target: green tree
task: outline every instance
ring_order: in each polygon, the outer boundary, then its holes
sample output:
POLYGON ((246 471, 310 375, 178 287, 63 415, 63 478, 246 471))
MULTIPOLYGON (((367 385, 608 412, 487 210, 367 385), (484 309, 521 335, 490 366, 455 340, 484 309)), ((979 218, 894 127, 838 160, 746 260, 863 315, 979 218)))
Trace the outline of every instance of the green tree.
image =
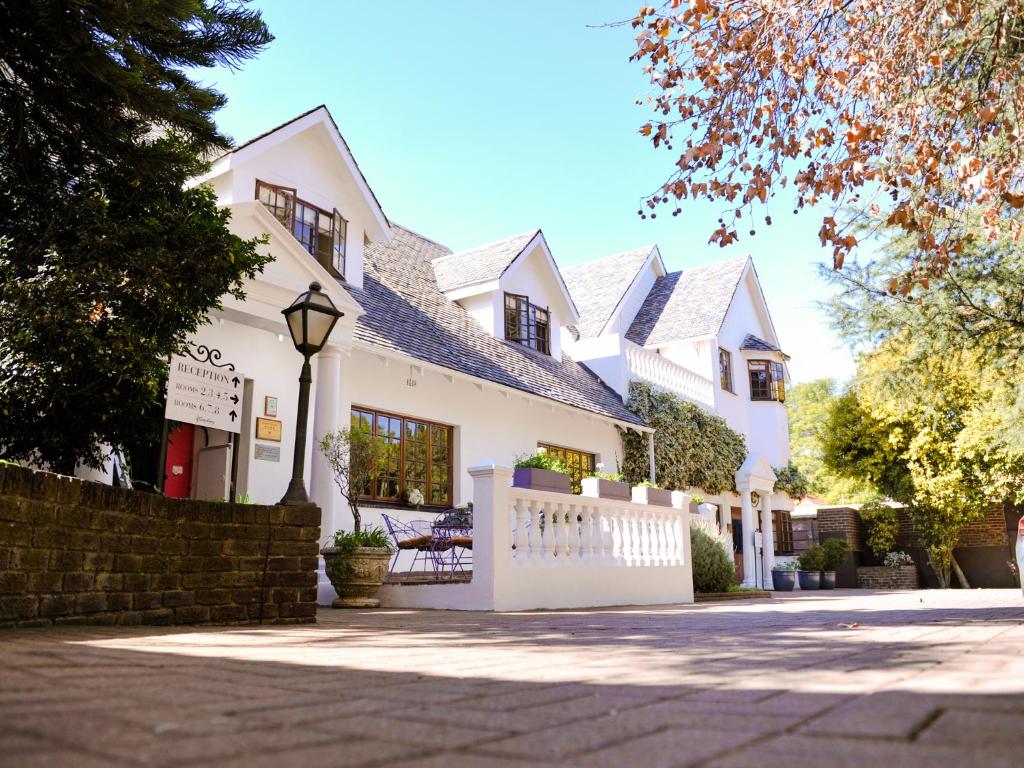
POLYGON ((79 462, 96 467, 103 462, 101 443, 122 446, 154 439, 168 356, 179 350, 225 293, 241 297, 243 280, 253 277, 266 261, 254 241, 245 241, 228 232, 228 213, 219 209, 210 190, 187 183, 207 168, 201 159, 229 146, 211 118, 226 98, 196 82, 185 71, 216 65, 235 66, 254 55, 272 39, 258 13, 238 3, 209 0, 151 0, 141 3, 36 0, 0 1, 0 458, 24 460, 68 472, 79 462))
POLYGON ((830 503, 861 503, 876 497, 878 492, 863 481, 837 476, 825 467, 822 442, 830 408, 838 397, 836 380, 825 378, 794 385, 787 391, 791 460, 807 480, 808 493, 830 503))

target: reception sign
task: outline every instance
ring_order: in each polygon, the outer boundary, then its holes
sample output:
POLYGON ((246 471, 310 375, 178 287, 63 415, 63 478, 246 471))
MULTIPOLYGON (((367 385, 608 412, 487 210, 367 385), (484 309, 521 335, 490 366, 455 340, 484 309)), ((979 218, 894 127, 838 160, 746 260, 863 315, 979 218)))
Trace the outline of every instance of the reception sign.
POLYGON ((197 361, 187 356, 172 356, 170 363, 165 418, 235 433, 239 433, 241 428, 241 403, 245 376, 240 372, 197 361))

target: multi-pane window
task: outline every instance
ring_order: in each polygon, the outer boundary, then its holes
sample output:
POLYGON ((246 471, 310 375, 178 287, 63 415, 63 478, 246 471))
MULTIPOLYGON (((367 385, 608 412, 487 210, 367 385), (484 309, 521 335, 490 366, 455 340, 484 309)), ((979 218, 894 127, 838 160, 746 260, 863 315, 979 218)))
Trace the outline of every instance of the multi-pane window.
POLYGON ((421 491, 427 505, 451 506, 453 470, 452 427, 410 417, 396 415, 354 406, 351 412, 351 429, 359 429, 375 435, 382 443, 382 455, 376 472, 368 485, 361 490, 360 497, 379 500, 404 500, 415 489, 421 491))
POLYGON ((330 212, 319 208, 297 197, 296 190, 257 181, 256 195, 258 200, 289 230, 307 252, 316 257, 323 266, 339 276, 344 278, 345 256, 345 246, 347 234, 347 222, 336 209, 330 212))
POLYGON ((723 390, 734 393, 731 357, 731 352, 719 347, 720 386, 723 390))
POLYGON ((782 363, 764 360, 750 360, 748 364, 750 383, 750 395, 752 400, 768 400, 785 402, 785 375, 782 363))
POLYGON ((772 511, 775 543, 775 555, 789 555, 794 553, 793 532, 792 520, 790 512, 779 510, 772 511))
POLYGON ((528 297, 505 293, 505 339, 522 344, 545 354, 550 354, 550 311, 530 303, 528 297))
POLYGON ((596 458, 594 454, 539 442, 538 447, 545 449, 546 453, 562 461, 571 480, 571 492, 578 494, 582 489, 581 482, 584 477, 593 476, 596 458))

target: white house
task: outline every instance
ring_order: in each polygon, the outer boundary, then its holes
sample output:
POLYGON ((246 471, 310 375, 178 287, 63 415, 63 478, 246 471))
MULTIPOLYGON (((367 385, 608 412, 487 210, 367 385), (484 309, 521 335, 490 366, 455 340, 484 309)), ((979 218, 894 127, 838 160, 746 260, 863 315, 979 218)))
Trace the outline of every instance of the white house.
MULTIPOLYGON (((517 559, 516 575, 499 562, 492 570, 535 591, 501 599, 467 595, 465 601, 483 608, 598 604, 576 587, 587 582, 624 602, 655 602, 686 598, 688 573, 685 499, 678 497, 675 514, 626 503, 614 509, 602 504, 519 494, 509 498, 503 466, 542 447, 562 455, 577 481, 601 463, 612 468, 621 462, 621 431, 654 432, 623 405, 624 384, 646 360, 671 366, 667 373, 653 366, 647 376, 694 393, 746 434, 755 436, 762 424, 786 425, 784 405, 757 402, 729 411, 711 380, 717 344, 729 345, 739 360, 782 359, 779 352, 750 352, 735 334, 745 329, 767 346, 778 346, 751 265, 734 268, 733 291, 739 296, 710 333, 665 335, 657 309, 686 303, 654 248, 629 260, 633 275, 615 299, 600 299, 580 285, 575 268, 562 275, 540 229, 457 252, 388 220, 327 109, 320 106, 224 154, 197 183, 209 183, 232 214, 230 228, 244 238, 265 234, 273 262, 245 287, 245 302, 229 298, 192 340, 201 359, 219 351, 218 365, 230 365, 245 378, 237 437, 211 429, 185 427, 169 436, 165 472, 177 495, 197 497, 214 495, 273 503, 285 492, 291 472, 301 356, 294 350, 280 310, 315 280, 343 313, 325 349, 313 358, 310 430, 305 448, 307 488, 323 512, 323 532, 352 527, 350 514, 315 443, 325 432, 357 422, 373 430, 388 446, 388 463, 364 499, 364 521, 374 525, 385 514, 404 522, 472 500, 480 510, 482 491, 512 525, 494 527, 501 557, 517 559), (524 567, 576 562, 595 563, 590 577, 579 570, 562 597, 550 597, 552 579, 524 567), (556 521, 573 513, 587 531, 573 541, 557 539, 563 529, 528 522, 558 509, 556 521), (405 498, 414 487, 425 495, 427 511, 410 508, 405 498), (604 360, 590 349, 619 347, 604 360), (613 564, 633 568, 626 574, 607 570, 613 564), (762 404, 782 412, 754 413, 762 404)), ((742 398, 747 382, 737 372, 735 397, 742 398)), ((324 579, 320 598, 330 600, 334 592, 324 579)), ((473 582, 484 556, 477 547, 473 582)), ((770 460, 785 462, 781 449, 770 460)))
POLYGON ((791 499, 784 493, 774 493, 774 467, 785 467, 789 461, 788 417, 785 404, 786 364, 752 260, 746 257, 668 273, 657 246, 649 246, 572 266, 563 272, 581 316, 578 326, 564 330, 563 344, 570 355, 589 367, 625 399, 630 380, 646 380, 719 416, 745 437, 750 456, 736 480, 740 494, 725 493, 712 497, 700 489, 689 489, 718 507, 721 526, 733 530, 738 569, 745 585, 771 584, 770 569, 775 554, 788 554, 792 550, 791 499), (755 569, 754 537, 747 535, 758 527, 764 536, 763 566, 755 569), (754 519, 753 507, 761 505, 761 525, 754 519))

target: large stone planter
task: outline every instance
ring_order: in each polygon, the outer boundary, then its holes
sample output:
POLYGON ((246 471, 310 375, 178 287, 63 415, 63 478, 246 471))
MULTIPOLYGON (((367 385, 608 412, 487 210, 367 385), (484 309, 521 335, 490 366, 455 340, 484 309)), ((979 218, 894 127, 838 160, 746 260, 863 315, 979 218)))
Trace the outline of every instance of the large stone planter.
POLYGON ((350 555, 343 554, 339 548, 327 547, 320 551, 324 558, 326 575, 339 596, 332 604, 334 608, 375 608, 380 606, 380 601, 376 597, 377 590, 384 584, 392 552, 386 548, 359 547, 350 555))
POLYGON ((795 571, 782 571, 772 570, 773 589, 776 591, 793 591, 795 587, 797 575, 795 571))
POLYGON ((571 480, 569 476, 560 472, 535 468, 523 467, 514 469, 513 486, 522 488, 567 494, 571 492, 571 480))
POLYGON ((582 496, 594 498, 602 498, 626 501, 631 501, 630 485, 623 481, 617 481, 594 477, 582 478, 582 496))
POLYGON ((821 571, 811 571, 797 570, 799 585, 801 590, 820 590, 820 581, 821 571))
POLYGON ((668 507, 672 507, 672 491, 668 489, 664 489, 647 486, 636 486, 632 488, 632 501, 635 503, 668 507))

